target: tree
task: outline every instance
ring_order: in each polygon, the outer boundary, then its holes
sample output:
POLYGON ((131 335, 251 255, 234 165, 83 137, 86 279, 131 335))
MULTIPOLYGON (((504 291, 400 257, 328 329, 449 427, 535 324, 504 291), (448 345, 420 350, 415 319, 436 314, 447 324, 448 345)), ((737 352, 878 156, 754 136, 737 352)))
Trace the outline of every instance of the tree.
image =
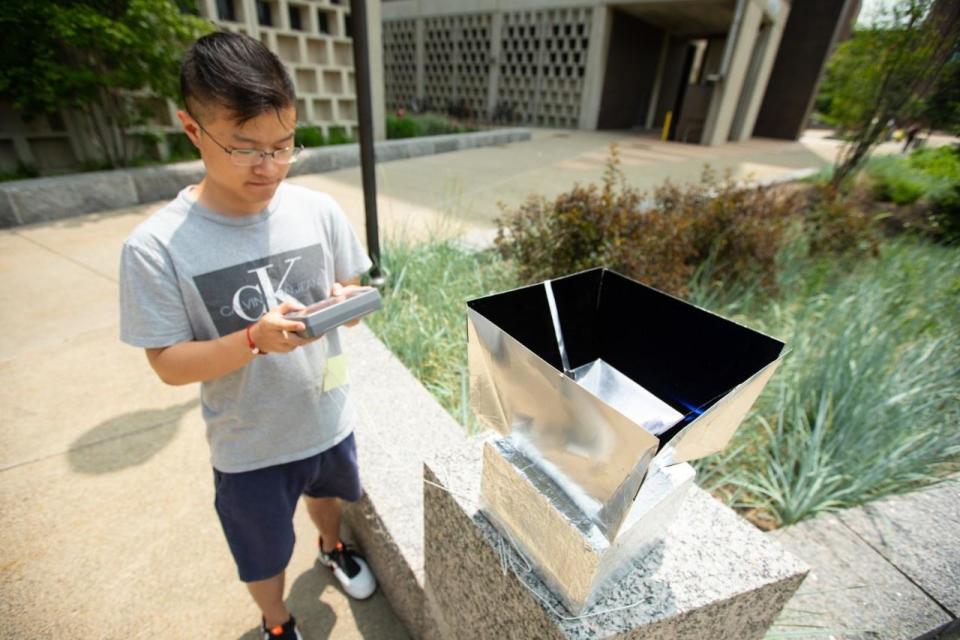
POLYGON ((926 102, 924 118, 931 128, 947 131, 956 136, 960 136, 960 51, 955 51, 942 72, 935 90, 926 102))
POLYGON ((179 61, 188 46, 199 36, 214 30, 213 24, 189 13, 189 3, 169 0, 19 0, 0 4, 0 79, 0 98, 27 116, 69 110, 75 113, 106 161, 112 166, 126 166, 133 160, 134 149, 129 134, 131 128, 147 123, 149 111, 140 97, 153 96, 176 99, 178 92, 179 61))
POLYGON ((840 45, 829 63, 825 85, 829 90, 829 119, 841 129, 846 141, 838 156, 834 172, 834 185, 838 186, 861 165, 875 146, 884 139, 891 121, 901 124, 920 120, 924 113, 924 98, 932 91, 957 44, 960 24, 955 6, 942 0, 900 0, 883 7, 869 27, 856 30, 851 38, 840 45))

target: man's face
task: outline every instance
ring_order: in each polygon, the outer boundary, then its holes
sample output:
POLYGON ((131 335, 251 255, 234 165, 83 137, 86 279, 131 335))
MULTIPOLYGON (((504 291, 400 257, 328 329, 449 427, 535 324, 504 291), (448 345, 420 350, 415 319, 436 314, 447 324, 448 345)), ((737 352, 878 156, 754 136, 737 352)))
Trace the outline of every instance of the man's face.
POLYGON ((225 149, 254 149, 268 152, 294 145, 296 111, 292 106, 282 110, 278 113, 272 110, 262 113, 239 126, 230 116, 230 112, 221 107, 207 109, 195 119, 184 111, 179 113, 186 132, 199 149, 207 172, 207 180, 215 185, 218 191, 229 195, 239 203, 265 203, 271 199, 281 180, 287 175, 290 164, 277 164, 271 157, 265 157, 255 166, 237 166, 225 149))

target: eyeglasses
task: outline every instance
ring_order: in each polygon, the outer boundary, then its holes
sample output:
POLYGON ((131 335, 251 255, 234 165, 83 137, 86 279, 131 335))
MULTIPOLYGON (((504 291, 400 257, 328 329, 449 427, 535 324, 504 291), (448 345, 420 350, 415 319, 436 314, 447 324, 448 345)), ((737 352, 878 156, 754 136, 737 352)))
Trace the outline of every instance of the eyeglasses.
POLYGON ((277 164, 286 165, 294 163, 303 149, 302 145, 286 147, 272 151, 265 151, 257 149, 246 149, 228 148, 218 141, 194 118, 197 125, 204 133, 231 157, 232 163, 238 166, 256 166, 262 163, 265 158, 269 157, 277 164))

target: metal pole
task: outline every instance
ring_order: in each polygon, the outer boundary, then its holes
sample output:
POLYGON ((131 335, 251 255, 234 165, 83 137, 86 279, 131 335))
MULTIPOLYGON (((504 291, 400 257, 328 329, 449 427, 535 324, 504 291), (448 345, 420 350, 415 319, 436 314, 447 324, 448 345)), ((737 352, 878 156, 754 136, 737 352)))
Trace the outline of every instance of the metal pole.
POLYGON ((384 285, 385 279, 381 266, 376 197, 376 185, 371 95, 369 59, 369 51, 366 0, 351 0, 353 50, 357 97, 360 158, 364 198, 367 247, 373 266, 369 273, 371 284, 378 287, 384 285))

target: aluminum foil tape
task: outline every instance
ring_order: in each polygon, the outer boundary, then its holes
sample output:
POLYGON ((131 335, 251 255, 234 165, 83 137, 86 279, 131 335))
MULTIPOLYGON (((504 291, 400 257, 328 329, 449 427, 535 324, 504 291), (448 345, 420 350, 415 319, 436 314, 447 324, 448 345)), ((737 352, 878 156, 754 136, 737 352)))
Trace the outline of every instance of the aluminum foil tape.
POLYGON ((484 459, 481 486, 481 509, 515 548, 529 560, 531 568, 572 614, 578 615, 594 603, 606 585, 631 569, 634 560, 645 555, 665 534, 693 483, 694 471, 688 463, 662 467, 655 461, 615 540, 610 541, 590 518, 585 516, 569 495, 569 489, 561 486, 513 445, 508 438, 493 438, 484 443, 484 459))
POLYGON ((615 540, 654 459, 662 467, 685 463, 723 450, 781 360, 784 343, 606 269, 593 269, 558 279, 468 301, 467 306, 471 406, 480 419, 509 439, 512 445, 556 483, 609 543, 615 540))

